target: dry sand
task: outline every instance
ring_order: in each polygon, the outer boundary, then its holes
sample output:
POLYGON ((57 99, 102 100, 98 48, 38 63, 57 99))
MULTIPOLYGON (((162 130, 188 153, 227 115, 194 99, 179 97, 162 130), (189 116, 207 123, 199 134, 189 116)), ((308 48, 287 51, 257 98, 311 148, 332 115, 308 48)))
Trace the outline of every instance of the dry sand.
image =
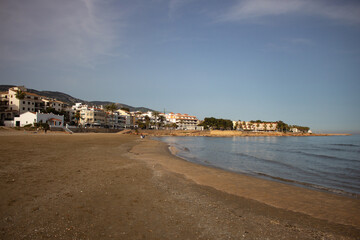
POLYGON ((171 155, 166 144, 147 139, 142 140, 137 136, 113 134, 54 134, 12 133, 1 131, 0 136, 0 239, 360 239, 360 200, 304 189, 269 181, 262 180, 192 164, 171 155))

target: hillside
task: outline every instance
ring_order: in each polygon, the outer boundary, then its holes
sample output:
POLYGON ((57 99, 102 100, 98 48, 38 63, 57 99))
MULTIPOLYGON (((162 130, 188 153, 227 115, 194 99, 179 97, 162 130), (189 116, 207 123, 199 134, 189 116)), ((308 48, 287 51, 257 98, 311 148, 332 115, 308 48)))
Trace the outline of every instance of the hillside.
MULTIPOLYGON (((87 101, 77 98, 73 97, 70 95, 62 92, 54 91, 40 91, 33 89, 27 88, 28 92, 38 94, 38 95, 47 97, 59 100, 60 101, 64 102, 70 105, 81 102, 82 103, 90 105, 97 105, 95 106, 106 105, 110 104, 113 102, 105 101, 87 101)), ((135 107, 128 105, 120 103, 116 103, 116 105, 120 108, 124 107, 130 109, 130 111, 139 111, 144 112, 148 111, 152 111, 154 110, 144 107, 135 107)), ((8 89, 15 86, 16 85, 0 85, 0 92, 3 91, 8 91, 8 89)))

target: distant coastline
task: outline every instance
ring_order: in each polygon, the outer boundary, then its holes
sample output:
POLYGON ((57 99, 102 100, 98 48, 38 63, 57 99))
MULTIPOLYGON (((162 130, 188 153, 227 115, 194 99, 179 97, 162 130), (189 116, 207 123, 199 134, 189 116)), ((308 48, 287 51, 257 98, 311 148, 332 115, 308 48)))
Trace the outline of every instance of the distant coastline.
POLYGON ((132 131, 126 132, 129 134, 142 134, 150 136, 195 136, 218 137, 232 137, 236 136, 243 137, 253 137, 284 136, 294 137, 307 136, 349 136, 353 134, 345 133, 298 133, 286 132, 287 133, 280 132, 248 132, 244 131, 224 130, 225 131, 217 130, 207 130, 203 131, 187 130, 139 130, 138 132, 132 131))

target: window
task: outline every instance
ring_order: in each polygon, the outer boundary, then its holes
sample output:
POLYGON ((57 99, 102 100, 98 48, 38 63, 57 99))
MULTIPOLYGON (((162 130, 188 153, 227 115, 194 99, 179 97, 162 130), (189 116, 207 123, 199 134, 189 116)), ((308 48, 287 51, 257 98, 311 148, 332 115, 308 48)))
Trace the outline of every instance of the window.
POLYGON ((30 105, 30 102, 28 102, 28 105, 30 105))
POLYGON ((23 110, 25 110, 25 107, 23 107, 23 110))
POLYGON ((25 101, 23 101, 23 104, 25 104, 25 101))
POLYGON ((28 111, 30 111, 30 108, 28 108, 28 111))

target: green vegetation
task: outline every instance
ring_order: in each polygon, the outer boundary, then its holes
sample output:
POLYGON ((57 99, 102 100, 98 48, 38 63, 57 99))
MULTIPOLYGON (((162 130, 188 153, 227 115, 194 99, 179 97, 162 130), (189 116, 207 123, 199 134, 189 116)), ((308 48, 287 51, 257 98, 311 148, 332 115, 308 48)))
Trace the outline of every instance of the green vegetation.
POLYGON ((213 117, 209 117, 211 118, 205 118, 204 121, 198 126, 203 126, 205 130, 206 129, 221 130, 232 130, 233 128, 233 124, 231 120, 221 119, 217 119, 213 117))
POLYGON ((15 97, 20 100, 24 99, 26 95, 26 93, 19 89, 16 91, 15 97))
POLYGON ((281 132, 285 132, 289 131, 294 128, 296 128, 301 132, 307 132, 311 129, 309 127, 303 126, 293 125, 289 125, 285 123, 282 121, 278 121, 277 124, 277 130, 281 132))
POLYGON ((38 123, 34 123, 34 127, 35 127, 41 130, 44 130, 45 132, 50 129, 50 127, 48 123, 44 123, 40 122, 38 123))
POLYGON ((106 111, 111 112, 113 115, 113 112, 117 110, 118 109, 115 103, 110 103, 112 104, 107 105, 104 107, 106 111))
POLYGON ((303 132, 307 132, 311 129, 309 127, 303 126, 302 126, 293 125, 289 127, 292 128, 296 128, 300 131, 303 132))
POLYGON ((130 109, 126 107, 121 107, 123 108, 119 108, 124 111, 130 112, 130 109))
POLYGON ((277 130, 281 132, 286 132, 290 130, 290 129, 289 125, 285 123, 282 121, 277 121, 277 130))

